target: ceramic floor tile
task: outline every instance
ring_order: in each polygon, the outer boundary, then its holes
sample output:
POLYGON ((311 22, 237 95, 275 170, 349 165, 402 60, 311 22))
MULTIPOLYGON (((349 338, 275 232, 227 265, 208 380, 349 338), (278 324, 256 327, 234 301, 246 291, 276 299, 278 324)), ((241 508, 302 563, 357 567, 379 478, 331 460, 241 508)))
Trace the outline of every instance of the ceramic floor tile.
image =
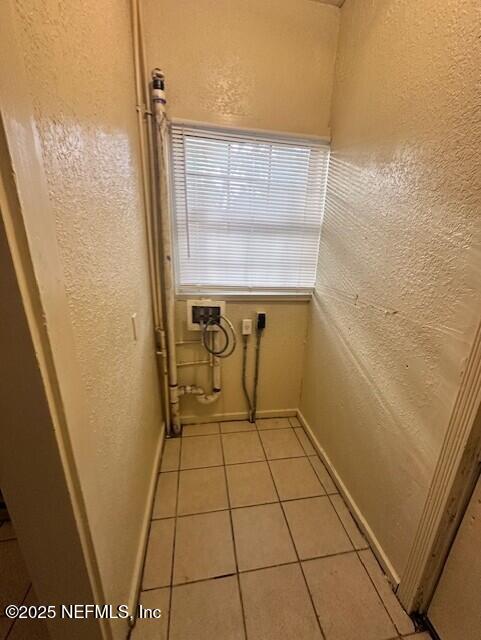
POLYGON ((252 423, 247 420, 239 420, 235 421, 228 421, 220 423, 220 427, 221 433, 229 433, 249 431, 255 431, 256 427, 255 423, 252 423))
POLYGON ((352 546, 338 517, 327 496, 292 501, 283 503, 285 513, 299 557, 303 559, 325 556, 352 550, 352 546))
POLYGON ((157 619, 150 619, 146 618, 142 619, 138 618, 131 636, 131 640, 167 640, 170 588, 163 588, 144 592, 140 594, 140 603, 144 608, 153 609, 159 609, 161 613, 161 617, 157 619))
POLYGON ((178 472, 165 472, 159 474, 158 478, 152 517, 152 518, 157 519, 170 517, 174 517, 176 514, 176 500, 177 494, 178 472))
POLYGON ((342 498, 339 494, 331 496, 331 500, 338 515, 342 522, 355 549, 365 549, 369 546, 366 540, 362 534, 342 498))
POLYGON ((161 520, 152 521, 150 531, 142 582, 142 589, 152 589, 170 585, 173 546, 174 538, 174 519, 165 519, 161 520))
POLYGON ((237 576, 227 577, 174 587, 173 591, 170 636, 170 640, 215 640, 244 640, 245 636, 237 576))
MULTIPOLYGON (((244 618, 249 640, 323 640, 319 621, 326 640, 388 640, 398 636, 404 640, 429 640, 429 634, 413 634, 413 624, 400 605, 325 467, 319 458, 297 418, 260 419, 256 425, 242 420, 184 426, 183 438, 166 439, 158 481, 142 582, 141 605, 162 610, 160 619, 138 621, 131 640, 210 640, 217 637, 228 640, 246 640, 244 618), (168 635, 170 597, 173 602, 168 635), (309 588, 302 573, 298 557, 302 562, 309 588)), ((5 619, 0 618, 0 638, 9 632, 8 640, 47 640, 45 627, 16 623, 9 631, 5 619)), ((3 576, 19 578, 15 571, 3 572, 2 549, 5 543, 0 542, 0 562, 3 576)))
POLYGON ((268 459, 276 459, 293 457, 306 456, 292 428, 288 429, 267 430, 259 432, 268 459))
POLYGON ((257 432, 247 432, 245 433, 234 433, 222 435, 222 443, 224 452, 225 464, 231 464, 249 462, 253 462, 266 459, 257 432))
POLYGON ((186 515, 226 509, 229 507, 228 503, 224 469, 223 467, 214 467, 210 468, 180 471, 179 487, 178 510, 178 515, 186 515))
POLYGON ((415 632, 415 628, 411 619, 404 610, 399 602, 390 585, 387 578, 384 574, 374 555, 370 549, 365 549, 359 552, 359 556, 370 576, 398 632, 402 635, 411 634, 415 632))
POLYGON ((183 437, 206 435, 219 434, 219 423, 202 423, 200 424, 193 424, 184 426, 182 432, 183 437))
POLYGON ((337 488, 329 474, 326 468, 318 456, 309 456, 309 460, 310 460, 313 467, 327 494, 333 494, 338 493, 337 488))
POLYGON ((298 563, 240 574, 240 578, 248 640, 321 640, 322 638, 314 610, 298 563))
POLYGON ((275 488, 267 462, 256 462, 252 463, 240 464, 226 467, 228 485, 231 507, 239 507, 255 505, 279 501, 278 500, 275 488))
POLYGON ((178 470, 179 466, 180 449, 181 439, 179 438, 170 438, 165 440, 162 456, 161 465, 161 471, 164 472, 170 471, 174 471, 178 470))
POLYGON ((281 418, 268 418, 260 419, 256 420, 257 429, 262 430, 279 429, 292 427, 288 418, 283 417, 281 418))
POLYGON ((218 512, 182 517, 177 520, 174 567, 174 584, 178 584, 188 582, 230 574, 236 571, 230 519, 228 510, 218 512))
POLYGON ((286 458, 288 459, 271 460, 269 464, 281 500, 287 500, 315 496, 324 495, 325 492, 307 458, 286 458))
POLYGON ((312 455, 316 455, 316 451, 313 446, 310 440, 302 427, 298 427, 294 429, 303 449, 308 456, 312 455))
POLYGON ((297 558, 281 508, 278 503, 251 507, 232 510, 232 515, 236 548, 238 558, 239 570, 242 571, 295 561, 297 558))
POLYGON ((321 625, 327 640, 386 640, 397 635, 380 599, 356 553, 355 552, 302 562, 308 584, 321 625))
POLYGON ((5 606, 9 604, 21 604, 26 595, 30 585, 30 581, 17 540, 8 540, 0 543, 0 611, 3 613, 5 606))
POLYGON ((216 435, 208 435, 204 436, 183 438, 182 443, 181 462, 180 469, 186 469, 219 466, 223 464, 221 443, 220 442, 220 436, 216 435))

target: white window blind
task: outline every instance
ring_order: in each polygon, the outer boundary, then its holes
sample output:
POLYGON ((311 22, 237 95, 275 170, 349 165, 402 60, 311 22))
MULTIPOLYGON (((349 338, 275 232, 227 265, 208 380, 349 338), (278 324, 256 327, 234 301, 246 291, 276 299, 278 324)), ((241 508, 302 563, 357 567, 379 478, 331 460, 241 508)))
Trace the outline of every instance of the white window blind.
POLYGON ((314 286, 328 165, 329 147, 321 142, 304 139, 176 125, 172 125, 172 154, 177 293, 308 293, 314 286))

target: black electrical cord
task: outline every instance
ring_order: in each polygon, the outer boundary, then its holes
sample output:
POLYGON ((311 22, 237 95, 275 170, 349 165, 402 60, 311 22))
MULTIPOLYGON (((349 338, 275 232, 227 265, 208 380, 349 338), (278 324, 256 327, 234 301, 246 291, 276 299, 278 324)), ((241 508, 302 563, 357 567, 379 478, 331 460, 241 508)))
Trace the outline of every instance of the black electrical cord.
POLYGON ((234 351, 236 347, 236 334, 231 322, 225 316, 220 316, 219 321, 211 317, 205 324, 201 325, 202 333, 202 342, 204 347, 208 352, 210 354, 216 357, 223 358, 229 357, 234 351), (218 328, 223 334, 225 338, 225 343, 222 349, 216 351, 208 345, 206 338, 207 338, 208 328, 211 326, 217 326, 218 328), (221 324, 221 320, 224 320, 228 325, 232 334, 232 346, 229 348, 231 341, 226 330, 221 324))

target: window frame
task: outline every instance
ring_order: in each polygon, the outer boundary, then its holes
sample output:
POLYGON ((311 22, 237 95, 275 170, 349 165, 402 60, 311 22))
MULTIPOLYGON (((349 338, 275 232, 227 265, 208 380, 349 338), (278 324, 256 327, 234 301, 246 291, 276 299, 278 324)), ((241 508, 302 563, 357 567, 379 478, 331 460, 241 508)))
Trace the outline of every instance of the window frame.
MULTIPOLYGON (((213 135, 221 137, 224 132, 226 136, 238 136, 244 140, 250 138, 270 143, 274 140, 295 144, 322 147, 326 148, 327 156, 326 187, 322 207, 324 208, 330 157, 330 138, 325 136, 292 133, 280 131, 227 126, 203 122, 172 118, 169 123, 169 174, 168 178, 169 188, 169 211, 171 219, 171 239, 173 251, 173 273, 175 296, 177 300, 186 300, 195 297, 204 297, 235 300, 263 300, 280 301, 285 300, 308 301, 312 298, 315 287, 270 287, 265 290, 243 286, 214 287, 207 285, 180 285, 179 280, 181 270, 180 265, 180 253, 177 240, 178 235, 175 196, 176 192, 174 178, 174 150, 172 130, 184 127, 190 131, 198 130, 201 132, 212 131, 213 135)), ((319 249, 322 226, 321 219, 318 244, 319 249)))

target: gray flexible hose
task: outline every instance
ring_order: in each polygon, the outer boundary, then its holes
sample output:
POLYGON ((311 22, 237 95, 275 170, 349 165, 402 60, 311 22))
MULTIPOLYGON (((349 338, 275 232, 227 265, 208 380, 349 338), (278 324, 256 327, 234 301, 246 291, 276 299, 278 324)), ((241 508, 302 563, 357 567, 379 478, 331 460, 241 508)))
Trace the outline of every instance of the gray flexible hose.
POLYGON ((262 334, 262 330, 257 330, 256 341, 256 354, 255 363, 254 386, 254 391, 252 407, 252 418, 251 422, 254 422, 256 418, 257 404, 257 392, 259 372, 260 362, 260 346, 262 334))
POLYGON ((248 416, 249 422, 254 423, 253 410, 252 405, 247 387, 246 375, 247 371, 247 356, 248 336, 244 334, 243 339, 243 351, 242 374, 242 384, 244 393, 248 406, 248 416))

